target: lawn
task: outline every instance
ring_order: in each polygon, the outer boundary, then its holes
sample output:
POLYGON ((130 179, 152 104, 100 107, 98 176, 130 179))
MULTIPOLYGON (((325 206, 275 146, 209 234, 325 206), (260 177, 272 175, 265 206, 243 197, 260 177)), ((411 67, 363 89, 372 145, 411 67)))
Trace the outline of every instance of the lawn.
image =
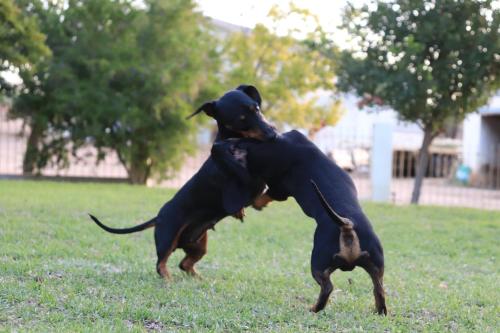
POLYGON ((248 208, 245 224, 229 218, 221 222, 209 236, 209 254, 197 265, 203 280, 187 277, 176 268, 182 254, 178 250, 168 263, 174 280, 167 284, 157 276, 154 265, 156 258, 151 229, 131 235, 112 235, 104 232, 90 221, 86 214, 91 211, 111 226, 129 226, 154 216, 161 205, 173 195, 174 191, 124 185, 59 183, 23 181, 0 181, 0 331, 67 332, 138 331, 288 332, 325 331, 352 332, 368 331, 377 332, 499 332, 500 269, 497 261, 500 250, 500 213, 466 209, 426 207, 399 207, 365 203, 364 207, 383 243, 386 259, 385 280, 389 317, 375 316, 371 282, 365 271, 337 272, 332 275, 335 289, 324 312, 312 314, 308 310, 320 291, 310 275, 309 260, 315 223, 304 215, 293 201, 273 204, 261 213, 248 208))

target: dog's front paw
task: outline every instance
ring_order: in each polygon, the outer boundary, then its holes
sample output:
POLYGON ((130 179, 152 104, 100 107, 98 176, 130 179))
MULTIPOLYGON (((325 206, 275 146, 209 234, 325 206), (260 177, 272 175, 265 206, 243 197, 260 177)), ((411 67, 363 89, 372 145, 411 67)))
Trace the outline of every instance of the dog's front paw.
POLYGON ((245 212, 244 208, 241 208, 239 211, 232 215, 234 218, 238 219, 242 222, 244 222, 245 212))
POLYGON ((259 211, 261 211, 265 206, 265 205, 263 206, 259 205, 254 202, 252 205, 253 208, 259 211))
POLYGON ((170 274, 166 274, 168 275, 160 276, 160 277, 163 282, 168 285, 169 284, 172 282, 172 276, 171 278, 170 274))
POLYGON ((252 204, 252 207, 255 209, 260 211, 261 210, 268 205, 268 203, 272 201, 271 197, 269 196, 270 195, 264 194, 257 197, 252 204))

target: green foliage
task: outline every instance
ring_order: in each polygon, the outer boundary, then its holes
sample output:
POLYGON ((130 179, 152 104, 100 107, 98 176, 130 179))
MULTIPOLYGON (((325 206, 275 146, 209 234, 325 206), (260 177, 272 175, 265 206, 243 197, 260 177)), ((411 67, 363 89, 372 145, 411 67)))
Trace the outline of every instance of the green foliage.
POLYGON ((353 49, 342 52, 339 61, 338 87, 344 91, 353 91, 364 98, 361 104, 382 104, 392 107, 403 120, 417 123, 425 131, 417 164, 414 190, 412 196, 412 203, 418 203, 423 179, 428 162, 428 151, 433 139, 451 123, 457 123, 486 103, 488 99, 499 87, 500 42, 499 35, 500 11, 494 9, 493 1, 458 0, 425 1, 394 0, 385 2, 376 2, 358 9, 351 5, 345 10, 344 27, 353 37, 353 49))
MULTIPOLYGON (((24 70, 33 70, 40 58, 50 57, 50 51, 45 44, 45 36, 40 31, 36 19, 25 14, 18 4, 24 3, 24 1, 2 0, 0 3, 0 72, 8 70, 12 71, 21 68, 24 70)), ((13 87, 0 76, 0 91, 10 90, 13 87)))
POLYGON ((182 274, 177 265, 184 255, 177 250, 168 262, 174 279, 167 286, 155 273, 156 254, 151 229, 131 235, 111 235, 98 228, 87 216, 87 212, 95 213, 112 226, 129 226, 154 215, 159 207, 173 195, 172 191, 138 186, 99 184, 81 184, 0 180, 0 331, 65 332, 123 332, 127 331, 144 332, 154 329, 167 332, 489 332, 497 332, 499 326, 500 272, 498 262, 500 227, 500 213, 459 208, 394 206, 363 204, 383 244, 386 259, 385 282, 389 315, 383 318, 375 314, 371 280, 362 269, 349 272, 336 271, 332 276, 335 288, 325 311, 312 315, 308 310, 320 291, 311 276, 309 266, 315 223, 305 216, 293 200, 283 203, 274 203, 260 213, 248 208, 245 224, 229 218, 218 225, 215 232, 209 232, 208 254, 199 262, 198 270, 204 279, 194 279, 182 274))
POLYGON ((389 106, 399 113, 401 119, 418 123, 423 128, 435 134, 441 131, 449 118, 459 121, 485 103, 499 86, 500 41, 498 37, 500 17, 500 12, 493 9, 493 1, 454 0, 426 1, 396 0, 398 1, 376 2, 376 9, 372 11, 373 6, 366 5, 360 8, 348 7, 345 13, 344 26, 353 37, 354 49, 343 52, 339 64, 339 89, 346 91, 353 90, 369 103, 374 101, 373 97, 379 97, 378 102, 389 106))
POLYGON ((334 75, 330 59, 317 50, 310 47, 309 42, 321 40, 325 35, 312 14, 292 6, 288 12, 280 11, 277 7, 273 7, 268 15, 274 27, 268 28, 262 24, 257 24, 252 31, 235 33, 229 37, 225 44, 222 55, 228 64, 224 79, 227 86, 235 86, 243 82, 251 83, 258 87, 263 93, 263 109, 267 117, 281 124, 285 123, 306 128, 313 128, 323 124, 332 124, 339 118, 339 104, 334 101, 328 106, 318 106, 316 91, 320 89, 333 90, 334 75), (284 32, 279 29, 281 21, 290 16, 295 16, 303 25, 307 22, 312 23, 313 27, 312 31, 299 39, 296 34, 301 31, 289 30, 284 32))
POLYGON ((152 0, 144 2, 144 7, 137 8, 132 1, 73 0, 64 5, 52 2, 38 9, 54 58, 33 77, 26 77, 27 89, 17 98, 14 108, 14 114, 31 117, 34 121, 42 123, 45 135, 39 160, 39 166, 43 166, 49 156, 57 156, 57 161, 63 164, 69 152, 90 142, 98 149, 101 159, 110 150, 116 151, 132 182, 143 183, 151 174, 160 177, 179 166, 183 155, 192 145, 192 124, 184 118, 194 108, 203 89, 210 82, 206 72, 215 62, 213 49, 204 19, 195 9, 193 1, 169 0, 152 0))

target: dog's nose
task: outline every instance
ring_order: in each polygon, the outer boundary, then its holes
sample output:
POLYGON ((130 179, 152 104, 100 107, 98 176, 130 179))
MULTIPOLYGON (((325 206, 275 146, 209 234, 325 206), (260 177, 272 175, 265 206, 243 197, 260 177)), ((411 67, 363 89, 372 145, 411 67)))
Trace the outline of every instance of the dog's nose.
POLYGON ((266 136, 266 140, 269 140, 267 141, 275 139, 277 135, 277 133, 273 132, 269 133, 266 136))
POLYGON ((263 130, 264 137, 266 141, 276 138, 277 134, 276 128, 275 127, 271 125, 267 125, 263 130))

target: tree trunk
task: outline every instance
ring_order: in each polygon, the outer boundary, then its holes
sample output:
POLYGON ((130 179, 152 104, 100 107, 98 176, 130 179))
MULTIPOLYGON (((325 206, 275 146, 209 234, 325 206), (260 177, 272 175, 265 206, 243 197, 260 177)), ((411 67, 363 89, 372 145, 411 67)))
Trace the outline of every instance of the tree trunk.
POLYGON ((412 204, 418 204, 420 198, 421 190, 423 184, 423 180, 428 166, 429 156, 429 148, 435 136, 435 133, 433 133, 432 128, 427 128, 427 126, 424 130, 424 136, 421 147, 419 151, 417 163, 416 168, 416 173, 413 191, 411 201, 412 204))
POLYGON ((146 184, 149 174, 149 169, 147 165, 145 164, 133 163, 129 169, 128 172, 129 180, 131 184, 146 184))
POLYGON ((151 168, 151 165, 149 157, 147 153, 147 148, 142 146, 143 145, 139 145, 132 148, 131 160, 128 168, 126 168, 128 173, 130 183, 135 184, 145 184, 149 176, 151 168))
POLYGON ((35 121, 33 121, 31 125, 31 130, 30 134, 28 138, 27 145, 23 160, 23 175, 31 175, 37 171, 37 161, 39 157, 39 144, 42 138, 43 131, 43 127, 35 121))

